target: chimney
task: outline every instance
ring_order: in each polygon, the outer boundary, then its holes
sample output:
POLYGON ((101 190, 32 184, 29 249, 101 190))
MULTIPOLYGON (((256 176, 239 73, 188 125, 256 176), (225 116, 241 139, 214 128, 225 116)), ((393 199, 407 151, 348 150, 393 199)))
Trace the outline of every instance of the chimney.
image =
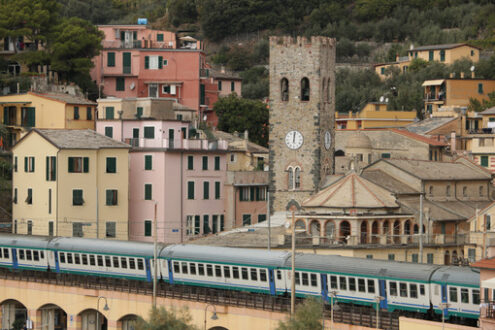
POLYGON ((464 79, 464 72, 461 71, 460 74, 460 78, 463 79, 464 79))
POLYGON ((353 117, 353 113, 352 110, 348 112, 348 117, 351 118, 353 117))
POLYGON ((396 62, 399 62, 400 57, 398 52, 397 54, 396 52, 396 62))
POLYGON ((248 130, 245 130, 244 133, 244 139, 247 140, 249 139, 249 135, 248 130))
POLYGON ((222 74, 223 73, 224 75, 225 71, 225 66, 222 65, 220 70, 222 74))
POLYGON ((451 147, 451 151, 453 154, 456 150, 456 132, 454 131, 451 132, 450 143, 451 147))
POLYGON ((450 73, 449 76, 450 78, 454 78, 454 73, 450 73))
POLYGON ((473 70, 471 73, 471 78, 474 79, 475 77, 475 73, 473 70))

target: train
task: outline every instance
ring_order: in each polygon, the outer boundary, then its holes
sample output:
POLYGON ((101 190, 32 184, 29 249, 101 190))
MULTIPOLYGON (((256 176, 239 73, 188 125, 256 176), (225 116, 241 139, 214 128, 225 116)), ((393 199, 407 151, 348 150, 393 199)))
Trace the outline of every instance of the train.
MULTIPOLYGON (((480 314, 480 279, 479 270, 469 267, 447 266, 354 258, 332 255, 321 255, 297 253, 295 257, 295 289, 297 297, 320 297, 330 303, 349 303, 394 311, 441 314, 447 319, 451 317, 473 319, 478 319, 480 314)), ((253 292, 271 295, 291 295, 291 252, 208 246, 190 244, 158 245, 156 275, 158 280, 173 284, 212 287, 222 289, 253 292)), ((64 237, 48 237, 0 234, 0 266, 19 271, 30 270, 120 278, 151 282, 154 278, 154 245, 149 243, 64 237)))

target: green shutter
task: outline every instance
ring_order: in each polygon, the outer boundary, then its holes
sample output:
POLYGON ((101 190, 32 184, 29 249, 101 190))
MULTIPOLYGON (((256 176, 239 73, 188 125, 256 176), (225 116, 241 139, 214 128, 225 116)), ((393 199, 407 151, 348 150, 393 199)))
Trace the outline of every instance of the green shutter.
POLYGON ((488 156, 481 156, 481 166, 486 167, 488 167, 488 156))
POLYGON ((89 171, 89 157, 84 157, 83 160, 83 171, 84 173, 88 173, 89 171))
POLYGON ((162 34, 157 34, 157 41, 159 42, 163 42, 164 40, 164 35, 162 34))
POLYGON ((255 195, 256 201, 260 201, 260 189, 259 187, 255 187, 255 189, 256 197, 255 195))
POLYGON ((32 157, 32 172, 36 171, 35 170, 35 157, 32 157))
POLYGON ((241 187, 239 190, 239 201, 243 201, 244 199, 244 192, 242 191, 244 191, 241 187))
POLYGON ((145 155, 145 170, 152 170, 152 155, 145 155))
POLYGON ((205 104, 205 86, 204 84, 200 84, 200 104, 203 105, 205 104))
POLYGON ((106 112, 106 116, 105 119, 114 119, 114 107, 107 107, 105 108, 106 112))
POLYGON ((146 220, 145 223, 145 236, 148 237, 152 235, 152 221, 148 220, 146 220))
POLYGON ((68 171, 69 173, 73 173, 74 172, 73 161, 73 157, 68 157, 68 171))
POLYGON ((50 158, 48 155, 46 158, 46 179, 48 182, 50 178, 49 177, 49 170, 50 158))
POLYGON ((77 120, 80 118, 79 113, 79 107, 75 106, 74 109, 74 119, 77 120))
POLYGON ((107 55, 107 66, 110 67, 114 67, 115 65, 115 53, 113 52, 108 52, 107 55))
POLYGON ((194 198, 194 182, 190 181, 192 182, 188 182, 188 199, 193 200, 194 198))
POLYGON ((220 199, 220 182, 215 182, 215 199, 220 199))
POLYGON ((163 57, 161 56, 158 57, 158 63, 159 61, 158 65, 159 69, 162 69, 163 65, 163 57))
POLYGON ((202 159, 202 169, 204 170, 208 170, 208 156, 203 156, 202 159))
POLYGON ((235 89, 235 83, 233 82, 231 82, 231 91, 233 92, 235 89))
POLYGON ((429 61, 433 61, 434 59, 434 52, 433 51, 429 51, 429 61))
POLYGON ((250 201, 254 201, 255 199, 255 187, 250 187, 250 201))
POLYGON ((218 90, 221 91, 222 89, 222 82, 220 79, 218 82, 218 90))
POLYGON ((106 172, 109 173, 116 173, 116 158, 114 157, 107 157, 106 160, 106 172))
POLYGON ((87 118, 85 119, 89 120, 92 120, 92 109, 91 107, 87 107, 87 118))
POLYGON ((149 139, 154 139, 154 127, 144 127, 144 138, 149 139))
POLYGON ((483 94, 483 85, 484 84, 480 83, 478 85, 478 92, 479 94, 483 94))
POLYGON ((194 168, 194 159, 192 155, 189 155, 188 158, 188 170, 193 170, 194 168))
POLYGON ((113 127, 105 127, 105 136, 112 138, 113 138, 113 127))
POLYGON ((151 200, 152 198, 152 185, 150 184, 145 184, 145 200, 151 200))
POLYGON ((24 168, 25 172, 28 172, 28 157, 24 157, 24 168))
POLYGON ((137 118, 140 119, 142 117, 143 113, 143 107, 137 107, 137 118))
POLYGON ((208 200, 209 198, 209 182, 205 181, 203 184, 203 199, 208 200))
POLYGON ((208 234, 210 232, 209 221, 209 217, 208 215, 204 215, 203 218, 203 230, 204 234, 208 234))
POLYGON ((106 190, 106 205, 112 205, 113 195, 113 191, 111 190, 106 190))
POLYGON ((145 69, 149 69, 149 56, 145 56, 145 69))
POLYGON ((216 171, 220 170, 220 158, 219 156, 215 156, 215 163, 214 168, 216 171))
POLYGON ((123 55, 123 72, 124 74, 128 74, 131 73, 131 53, 127 52, 124 52, 123 55))
POLYGON ((125 91, 125 78, 123 77, 117 77, 116 80, 116 91, 125 91))

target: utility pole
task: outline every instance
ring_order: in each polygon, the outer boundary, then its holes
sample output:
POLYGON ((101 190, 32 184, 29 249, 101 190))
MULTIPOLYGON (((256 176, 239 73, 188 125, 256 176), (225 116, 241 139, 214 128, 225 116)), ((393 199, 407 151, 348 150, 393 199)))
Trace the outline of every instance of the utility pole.
POLYGON ((270 206, 270 196, 268 188, 267 191, 267 214, 268 220, 267 218, 268 228, 268 251, 271 251, 271 225, 270 206))
POLYGON ((292 247, 291 252, 292 250, 291 259, 291 318, 293 318, 295 314, 295 261, 295 212, 293 208, 292 211, 292 247))
POLYGON ((153 242, 153 299, 152 304, 153 308, 156 308, 156 304, 157 284, 157 203, 155 200, 154 205, 154 215, 153 242))
POLYGON ((422 183, 422 188, 420 194, 420 209, 419 228, 419 235, 420 233, 419 240, 419 263, 423 263, 423 215, 423 206, 424 188, 422 183))

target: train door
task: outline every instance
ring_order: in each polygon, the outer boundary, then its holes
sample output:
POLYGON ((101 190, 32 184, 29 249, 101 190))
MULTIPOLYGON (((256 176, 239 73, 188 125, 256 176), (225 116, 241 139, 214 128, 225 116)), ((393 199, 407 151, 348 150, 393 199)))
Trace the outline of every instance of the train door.
MULTIPOLYGON (((447 286, 446 284, 442 284, 441 287, 441 302, 445 304, 449 303, 448 302, 447 290, 447 286)), ((447 318, 448 316, 448 308, 445 308, 443 311, 445 317, 447 318)))
POLYGON ((59 262, 58 253, 57 251, 53 251, 55 263, 55 268, 57 273, 61 272, 60 271, 59 262))
POLYGON ((173 269, 172 266, 172 262, 171 260, 167 260, 168 269, 169 275, 169 283, 172 284, 173 284, 174 281, 172 269, 173 269))
POLYGON ((276 290, 274 274, 274 270, 272 269, 268 269, 269 278, 270 294, 272 295, 276 295, 276 290))
POLYGON ((12 248, 12 259, 13 267, 14 269, 18 269, 18 264, 17 253, 17 249, 12 248))
POLYGON ((152 281, 152 277, 150 264, 150 260, 145 258, 144 260, 145 262, 146 273, 148 282, 151 282, 152 281))
POLYGON ((323 273, 320 274, 321 284, 321 293, 322 299, 326 302, 328 302, 328 290, 327 279, 327 275, 323 273))
POLYGON ((384 280, 379 280, 379 288, 380 296, 384 298, 380 303, 380 308, 383 309, 388 309, 387 294, 386 285, 386 281, 384 280))

